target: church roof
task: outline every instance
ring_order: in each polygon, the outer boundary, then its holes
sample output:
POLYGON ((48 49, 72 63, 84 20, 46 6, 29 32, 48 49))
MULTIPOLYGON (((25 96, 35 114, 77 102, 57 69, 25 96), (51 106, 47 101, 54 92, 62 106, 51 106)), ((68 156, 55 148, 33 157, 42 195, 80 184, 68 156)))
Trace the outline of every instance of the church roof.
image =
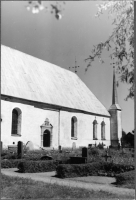
POLYGON ((1 48, 1 74, 2 72, 1 81, 1 94, 33 101, 45 103, 79 110, 86 111, 91 113, 103 115, 110 116, 109 112, 106 109, 95 96, 88 88, 80 79, 76 74, 70 71, 50 63, 34 57, 13 49, 2 45, 1 48))

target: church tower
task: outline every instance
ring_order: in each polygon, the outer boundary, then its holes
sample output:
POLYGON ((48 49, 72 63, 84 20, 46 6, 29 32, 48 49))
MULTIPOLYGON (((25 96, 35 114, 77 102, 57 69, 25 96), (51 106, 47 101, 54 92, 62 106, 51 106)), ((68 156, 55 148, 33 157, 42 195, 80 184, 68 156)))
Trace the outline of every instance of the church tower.
POLYGON ((115 73, 115 67, 113 67, 113 83, 112 104, 109 110, 110 116, 111 114, 110 125, 110 134, 111 142, 111 146, 116 147, 120 144, 119 143, 121 144, 121 141, 120 140, 122 136, 122 132, 121 119, 121 109, 118 103, 117 89, 115 73))

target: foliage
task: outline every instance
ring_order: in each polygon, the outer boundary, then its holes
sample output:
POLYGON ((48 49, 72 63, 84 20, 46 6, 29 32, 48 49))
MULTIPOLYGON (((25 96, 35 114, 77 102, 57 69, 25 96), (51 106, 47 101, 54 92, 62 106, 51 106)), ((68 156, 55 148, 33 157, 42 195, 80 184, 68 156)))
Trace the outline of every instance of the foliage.
POLYGON ((49 5, 51 6, 45 6, 43 5, 43 1, 28 1, 28 6, 27 4, 26 8, 29 12, 31 9, 33 14, 38 14, 40 11, 45 10, 46 12, 50 12, 56 16, 54 17, 58 20, 60 20, 62 18, 62 14, 61 14, 64 8, 63 9, 63 5, 66 3, 63 1, 62 2, 56 1, 56 3, 53 3, 53 2, 49 5))
POLYGON ((98 5, 98 11, 96 15, 98 18, 102 13, 103 15, 103 11, 107 10, 110 17, 112 17, 113 32, 112 33, 106 41, 98 43, 98 44, 93 47, 91 54, 86 60, 88 63, 86 70, 91 66, 93 61, 97 58, 99 59, 100 63, 104 63, 104 61, 102 58, 102 54, 104 50, 105 50, 109 51, 111 60, 112 59, 116 59, 112 62, 117 66, 117 71, 120 75, 120 81, 123 82, 130 84, 129 94, 127 95, 126 100, 129 98, 134 98, 134 5, 132 0, 128 1, 125 0, 121 1, 117 1, 105 2, 98 5))
POLYGON ((58 163, 54 161, 23 161, 19 163, 18 166, 19 171, 25 173, 29 173, 44 172, 53 171, 55 170, 58 163))
POLYGON ((134 149, 134 135, 133 134, 129 132, 130 133, 122 135, 121 142, 123 147, 133 147, 134 149))
POLYGON ((134 166, 135 165, 134 160, 132 156, 132 152, 129 151, 125 152, 121 150, 117 150, 111 149, 108 151, 109 155, 111 155, 112 158, 112 162, 116 164, 132 165, 134 166))
MULTIPOLYGON (((71 163, 69 161, 70 157, 78 156, 82 156, 82 152, 81 149, 76 149, 72 151, 73 150, 68 149, 64 149, 61 153, 57 150, 45 151, 41 150, 37 150, 29 151, 23 155, 23 156, 22 160, 31 161, 37 161, 41 162, 41 157, 45 155, 48 155, 52 157, 53 159, 53 161, 55 161, 59 164, 67 164, 71 163)), ((108 154, 112 157, 107 159, 109 160, 107 161, 111 161, 116 164, 134 165, 134 157, 132 157, 132 154, 135 152, 118 150, 111 149, 106 149, 107 150, 108 150, 108 154)), ((88 156, 87 163, 91 163, 100 161, 105 161, 105 157, 103 157, 106 153, 105 149, 104 149, 100 149, 97 147, 92 147, 88 149, 88 156)), ((13 159, 12 157, 13 155, 8 152, 10 151, 3 151, 2 155, 5 157, 2 157, 3 161, 2 162, 2 166, 5 167, 17 167, 17 165, 11 164, 13 165, 9 164, 12 162, 12 163, 17 161, 17 159, 13 159), (8 160, 7 161, 3 159, 3 158, 8 158, 8 160)), ((21 161, 20 158, 19 161, 21 161)))
POLYGON ((88 150, 88 155, 91 156, 96 156, 100 155, 100 152, 98 148, 92 148, 88 150))
POLYGON ((130 166, 122 164, 116 164, 112 162, 108 162, 101 161, 97 162, 96 162, 84 164, 70 164, 64 165, 66 164, 58 165, 56 168, 56 173, 59 178, 68 178, 72 177, 89 176, 100 175, 111 176, 115 176, 115 174, 119 174, 119 173, 127 171, 134 170, 134 166, 130 165, 130 166))
POLYGON ((115 176, 116 180, 117 187, 118 186, 130 188, 133 188, 134 190, 135 186, 135 171, 134 170, 132 171, 121 173, 115 176))
POLYGON ((100 143, 96 146, 100 149, 104 149, 105 143, 104 145, 102 141, 102 143, 98 142, 100 143))
POLYGON ((2 159, 17 159, 17 153, 12 153, 8 152, 6 153, 2 153, 2 156, 1 154, 2 159))
POLYGON ((24 159, 12 159, 8 160, 4 159, 6 160, 1 160, 1 168, 17 168, 18 164, 24 159))
POLYGON ((97 170, 100 169, 101 165, 100 163, 93 163, 93 165, 88 163, 89 164, 70 164, 64 165, 66 164, 59 165, 57 166, 56 171, 57 177, 62 178, 66 178, 75 177, 84 176, 91 175, 92 170, 95 176, 95 172, 97 175, 97 170))

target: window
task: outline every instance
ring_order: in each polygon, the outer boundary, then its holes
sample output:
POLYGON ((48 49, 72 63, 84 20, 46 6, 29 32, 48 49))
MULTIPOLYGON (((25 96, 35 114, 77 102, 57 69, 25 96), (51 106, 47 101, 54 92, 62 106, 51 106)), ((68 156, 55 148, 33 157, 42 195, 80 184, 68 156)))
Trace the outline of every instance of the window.
POLYGON ((71 118, 71 138, 73 139, 77 139, 77 118, 75 116, 71 118))
POLYGON ((18 136, 16 135, 20 136, 21 134, 21 125, 22 113, 20 109, 19 108, 15 108, 14 110, 13 108, 12 115, 12 126, 11 135, 18 136))
POLYGON ((104 140, 105 140, 105 123, 106 122, 102 121, 101 126, 101 139, 104 140))
POLYGON ((97 140, 97 124, 98 124, 96 120, 94 120, 93 123, 93 140, 97 140))

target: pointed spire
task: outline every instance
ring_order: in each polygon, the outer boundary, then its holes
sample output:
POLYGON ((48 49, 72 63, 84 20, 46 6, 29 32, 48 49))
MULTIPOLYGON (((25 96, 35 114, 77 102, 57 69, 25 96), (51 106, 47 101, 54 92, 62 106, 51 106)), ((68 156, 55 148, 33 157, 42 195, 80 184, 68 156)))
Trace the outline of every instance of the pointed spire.
MULTIPOLYGON (((118 104, 118 100, 117 91, 116 79, 115 74, 115 66, 113 66, 113 87, 112 100, 112 106, 114 104, 118 104)), ((114 64, 114 63, 113 62, 113 64, 114 64)))

